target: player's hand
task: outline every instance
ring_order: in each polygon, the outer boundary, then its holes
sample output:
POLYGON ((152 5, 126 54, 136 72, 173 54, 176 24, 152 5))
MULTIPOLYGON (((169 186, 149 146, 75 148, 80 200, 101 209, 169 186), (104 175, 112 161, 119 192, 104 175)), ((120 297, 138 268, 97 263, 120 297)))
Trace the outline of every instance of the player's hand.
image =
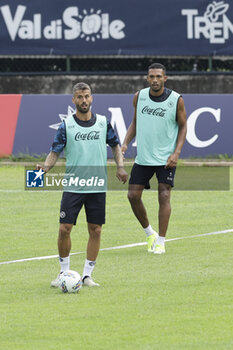
POLYGON ((36 170, 44 169, 43 168, 43 166, 39 165, 41 164, 36 164, 36 170))
POLYGON ((166 164, 165 167, 166 168, 171 168, 176 167, 178 160, 178 155, 175 153, 173 153, 168 159, 166 164))
POLYGON ((45 174, 47 171, 42 165, 38 164, 36 164, 36 170, 38 170, 42 169, 44 172, 45 174))
POLYGON ((120 181, 124 183, 126 183, 128 178, 128 174, 125 170, 124 167, 118 167, 117 170, 116 176, 119 180, 120 181))

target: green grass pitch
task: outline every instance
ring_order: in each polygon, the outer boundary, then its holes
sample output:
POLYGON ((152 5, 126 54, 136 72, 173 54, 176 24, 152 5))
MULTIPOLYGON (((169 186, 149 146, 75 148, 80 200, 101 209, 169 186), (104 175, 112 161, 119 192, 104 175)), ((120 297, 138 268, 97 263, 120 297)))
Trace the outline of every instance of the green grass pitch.
MULTIPOLYGON (((233 348, 233 305, 232 270, 233 232, 229 233, 191 238, 192 235, 233 229, 232 170, 231 173, 231 191, 172 191, 172 214, 166 239, 188 237, 184 239, 166 242, 166 254, 162 256, 148 254, 145 245, 122 249, 101 251, 93 275, 95 280, 101 284, 100 288, 82 288, 78 294, 63 294, 58 290, 50 288, 50 281, 55 278, 59 270, 59 264, 57 258, 8 264, 0 264, 0 350, 58 350, 62 349, 111 350, 229 350, 233 348)), ((57 251, 56 243, 57 239, 59 209, 61 192, 42 192, 24 191, 24 167, 1 167, 0 168, 0 192, 1 204, 0 209, 1 227, 0 236, 1 248, 0 263, 17 259, 55 255, 57 251)), ((145 241, 145 235, 132 213, 127 198, 126 184, 124 191, 107 192, 107 221, 103 228, 101 248, 112 247, 145 241)), ((77 226, 72 230, 72 252, 82 252, 71 257, 71 268, 82 273, 87 239, 87 232, 84 211, 79 217, 77 226)), ((148 191, 142 194, 152 226, 157 230, 157 191, 148 191)))

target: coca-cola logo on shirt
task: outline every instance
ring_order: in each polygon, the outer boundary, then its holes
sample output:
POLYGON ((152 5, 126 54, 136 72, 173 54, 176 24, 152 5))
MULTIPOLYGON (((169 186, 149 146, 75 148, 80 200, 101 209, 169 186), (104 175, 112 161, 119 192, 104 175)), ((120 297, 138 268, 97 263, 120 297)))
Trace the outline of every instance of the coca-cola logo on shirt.
POLYGON ((142 113, 142 114, 146 114, 155 116, 164 117, 165 115, 166 109, 158 108, 154 109, 152 108, 147 107, 149 106, 145 106, 144 108, 143 106, 142 113))
POLYGON ((75 139, 76 141, 85 140, 98 140, 100 137, 100 132, 98 131, 92 131, 88 133, 83 133, 79 132, 75 135, 75 139))

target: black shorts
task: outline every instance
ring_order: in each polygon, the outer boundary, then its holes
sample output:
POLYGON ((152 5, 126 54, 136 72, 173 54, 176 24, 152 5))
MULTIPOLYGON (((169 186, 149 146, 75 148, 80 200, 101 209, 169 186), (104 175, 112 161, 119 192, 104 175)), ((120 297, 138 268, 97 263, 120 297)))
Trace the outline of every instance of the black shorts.
POLYGON ((101 225, 105 223, 105 213, 106 193, 81 193, 63 192, 60 209, 60 223, 68 223, 76 225, 76 221, 79 213, 84 204, 86 215, 86 219, 88 223, 96 224, 101 225))
POLYGON ((175 175, 176 167, 172 168, 165 168, 165 166, 147 166, 141 165, 134 163, 131 173, 129 181, 129 184, 137 184, 144 185, 146 189, 150 189, 149 181, 155 173, 159 184, 160 183, 163 183, 171 185, 171 187, 174 187, 174 179, 175 175))

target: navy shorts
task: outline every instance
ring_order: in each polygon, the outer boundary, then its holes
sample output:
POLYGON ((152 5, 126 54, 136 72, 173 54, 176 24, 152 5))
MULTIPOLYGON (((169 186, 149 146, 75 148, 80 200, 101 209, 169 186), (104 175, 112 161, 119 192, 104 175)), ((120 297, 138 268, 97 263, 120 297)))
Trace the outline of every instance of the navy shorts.
POLYGON ((83 205, 85 209, 87 222, 89 223, 101 225, 105 223, 105 215, 106 193, 81 193, 63 192, 60 209, 60 223, 67 223, 71 224, 76 225, 76 221, 79 213, 83 205))
POLYGON ((150 189, 149 181, 155 173, 159 184, 160 183, 163 183, 168 184, 172 187, 174 187, 174 179, 175 175, 176 167, 172 168, 165 168, 165 166, 148 166, 140 165, 136 163, 134 163, 131 173, 129 181, 129 184, 137 184, 144 185, 146 189, 150 189))

